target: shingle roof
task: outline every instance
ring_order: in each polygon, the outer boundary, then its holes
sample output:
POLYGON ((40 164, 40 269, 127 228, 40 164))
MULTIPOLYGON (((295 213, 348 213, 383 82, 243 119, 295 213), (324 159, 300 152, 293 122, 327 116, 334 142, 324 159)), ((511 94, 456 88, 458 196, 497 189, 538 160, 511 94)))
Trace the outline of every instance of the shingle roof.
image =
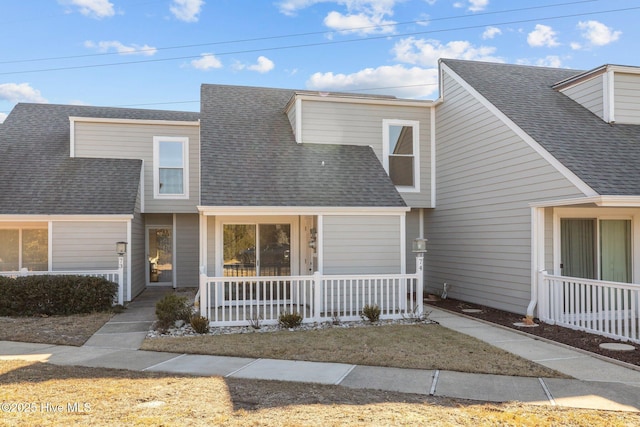
POLYGON ((297 144, 284 108, 296 91, 290 90, 231 86, 203 85, 201 92, 201 204, 209 206, 322 206, 355 207, 399 207, 405 204, 371 148, 345 145, 297 144))
POLYGON ((132 119, 167 120, 197 120, 199 114, 191 113, 80 106, 40 104, 17 104, 0 129, 0 214, 20 215, 117 214, 133 214, 142 164, 141 160, 69 158, 70 137, 69 132, 69 116, 132 119))
POLYGON ((554 84, 582 72, 577 70, 559 69, 444 59, 443 62, 466 81, 583 181, 601 195, 640 195, 640 126, 616 124, 610 125, 570 98, 552 89, 554 84))

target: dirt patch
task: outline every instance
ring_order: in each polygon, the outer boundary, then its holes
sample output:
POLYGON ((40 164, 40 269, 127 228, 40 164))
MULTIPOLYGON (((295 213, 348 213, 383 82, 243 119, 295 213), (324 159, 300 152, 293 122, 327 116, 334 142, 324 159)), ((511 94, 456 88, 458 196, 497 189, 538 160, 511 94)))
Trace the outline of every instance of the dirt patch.
POLYGON ((600 344, 616 342, 621 343, 622 341, 568 328, 541 322, 535 318, 535 322, 540 326, 534 327, 522 327, 514 326, 514 323, 521 322, 524 316, 480 305, 448 298, 443 300, 428 301, 428 304, 468 316, 504 326, 553 341, 611 358, 635 365, 640 366, 640 345, 627 342, 626 343, 635 346, 635 351, 613 351, 600 348, 600 344), (475 309, 480 310, 476 312, 470 311, 475 309))

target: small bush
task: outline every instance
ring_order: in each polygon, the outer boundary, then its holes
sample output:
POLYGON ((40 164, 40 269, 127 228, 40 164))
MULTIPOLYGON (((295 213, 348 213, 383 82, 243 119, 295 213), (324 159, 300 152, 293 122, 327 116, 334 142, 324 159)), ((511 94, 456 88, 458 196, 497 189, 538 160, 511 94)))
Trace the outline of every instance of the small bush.
POLYGON ((209 321, 206 317, 199 315, 195 315, 190 318, 190 323, 195 332, 201 334, 205 334, 209 332, 209 321))
POLYGON ((301 325, 302 321, 302 315, 296 312, 291 313, 283 311, 279 314, 278 323, 281 327, 289 329, 295 328, 301 325))
POLYGON ((185 322, 189 322, 192 314, 192 309, 188 302, 187 297, 177 295, 173 293, 166 295, 156 303, 156 310, 155 312, 158 319, 157 328, 165 330, 172 326, 177 320, 182 320, 185 322))
POLYGON ((117 284, 100 277, 94 277, 75 275, 36 275, 32 276, 20 276, 15 278, 5 277, 0 277, 0 316, 67 315, 106 311, 110 310, 117 292, 117 284))
POLYGON ((361 314, 362 319, 366 319, 372 323, 379 321, 381 311, 380 307, 376 304, 372 305, 366 304, 363 308, 361 314))

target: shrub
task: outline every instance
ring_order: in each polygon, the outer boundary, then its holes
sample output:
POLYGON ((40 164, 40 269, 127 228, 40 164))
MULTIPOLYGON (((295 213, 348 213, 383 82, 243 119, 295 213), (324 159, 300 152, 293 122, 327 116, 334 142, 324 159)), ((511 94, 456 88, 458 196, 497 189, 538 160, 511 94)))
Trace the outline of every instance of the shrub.
POLYGON ((94 277, 74 275, 35 275, 33 276, 21 276, 14 278, 0 277, 0 316, 67 315, 106 311, 111 308, 117 293, 117 284, 100 277, 94 277))
POLYGON ((201 334, 205 334, 209 332, 209 321, 206 317, 199 315, 195 315, 190 318, 190 323, 195 332, 201 334))
POLYGON ((189 322, 192 314, 192 309, 187 301, 187 297, 177 295, 173 293, 166 295, 156 303, 156 310, 155 312, 158 319, 157 327, 160 329, 167 329, 173 325, 178 320, 182 320, 185 322, 189 322))
POLYGON ((298 313, 294 311, 293 313, 282 311, 278 318, 278 323, 281 327, 289 329, 295 328, 301 325, 302 321, 302 316, 298 313))
POLYGON ((379 321, 381 311, 380 307, 376 304, 372 305, 366 304, 363 308, 361 313, 361 317, 368 320, 372 323, 379 321))

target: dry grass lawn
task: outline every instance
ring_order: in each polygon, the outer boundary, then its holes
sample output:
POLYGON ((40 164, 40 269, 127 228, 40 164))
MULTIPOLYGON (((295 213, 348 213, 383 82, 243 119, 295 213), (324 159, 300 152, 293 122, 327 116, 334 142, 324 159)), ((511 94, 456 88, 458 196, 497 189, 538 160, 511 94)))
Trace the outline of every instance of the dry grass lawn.
POLYGON ((34 317, 0 317, 0 340, 39 343, 63 345, 81 346, 112 317, 114 313, 94 313, 90 314, 64 316, 34 317))
POLYGON ((17 361, 0 361, 0 403, 2 407, 0 425, 48 426, 73 425, 108 426, 112 425, 169 426, 367 426, 374 425, 405 426, 409 425, 450 426, 597 426, 635 426, 640 424, 640 417, 634 413, 568 409, 512 403, 500 404, 486 404, 470 401, 370 390, 358 390, 335 386, 228 379, 217 377, 194 377, 92 368, 56 366, 47 364, 17 361), (28 407, 32 412, 18 412, 18 407, 23 411, 28 407))
POLYGON ((567 377, 557 372, 487 344, 474 338, 445 328, 436 324, 396 325, 355 328, 336 328, 306 331, 282 331, 270 333, 254 333, 212 336, 147 338, 142 346, 144 350, 245 357, 347 363, 361 365, 424 369, 431 369, 537 377, 567 377))

